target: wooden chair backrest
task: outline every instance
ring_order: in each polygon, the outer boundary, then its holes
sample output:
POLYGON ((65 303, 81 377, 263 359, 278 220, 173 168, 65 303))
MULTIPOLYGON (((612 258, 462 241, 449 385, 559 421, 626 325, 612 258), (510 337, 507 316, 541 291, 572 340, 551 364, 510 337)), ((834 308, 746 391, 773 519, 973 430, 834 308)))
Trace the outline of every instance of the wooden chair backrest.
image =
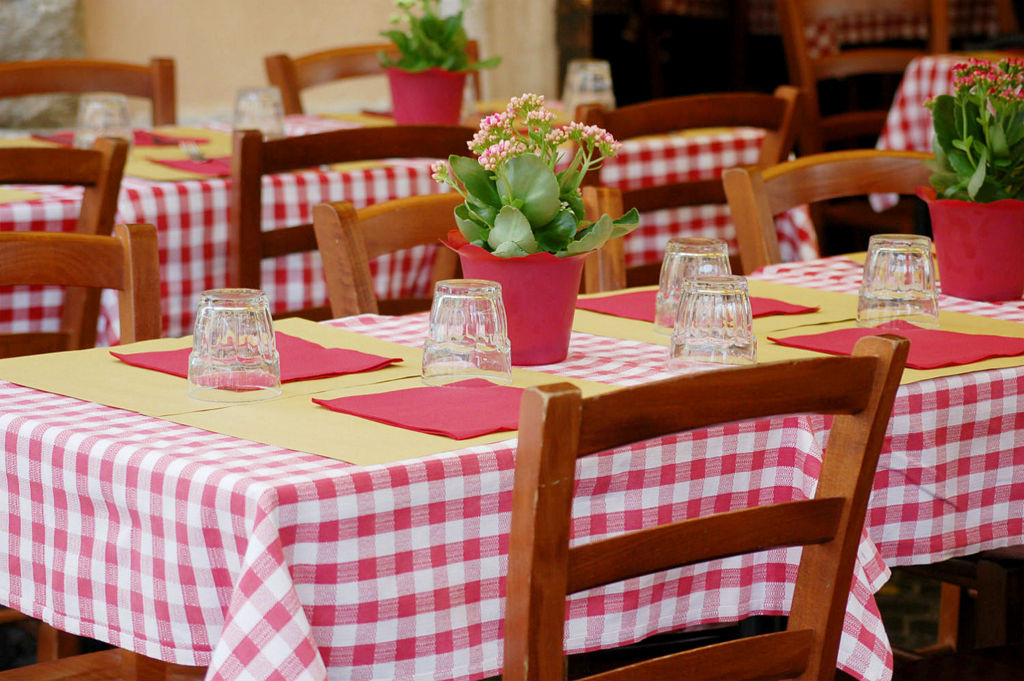
MULTIPOLYGON (((96 139, 93 149, 42 148, 38 147, 6 148, 0 155, 0 184, 44 184, 79 185, 83 187, 83 196, 75 233, 95 235, 109 235, 113 229, 121 181, 129 144, 122 140, 109 138, 96 139)), ((95 345, 100 305, 99 291, 72 287, 65 291, 60 330, 67 335, 67 349, 89 348, 95 345)))
POLYGON ((837 198, 879 193, 914 195, 917 186, 927 186, 931 171, 923 162, 932 158, 932 154, 904 151, 884 151, 868 149, 830 152, 803 157, 764 169, 752 168, 733 168, 723 172, 723 183, 738 241, 743 270, 749 272, 765 265, 781 262, 774 216, 796 206, 837 198))
POLYGON ((108 91, 151 100, 153 125, 175 125, 176 119, 175 60, 168 58, 154 58, 146 66, 120 62, 77 59, 56 59, 0 63, 0 97, 7 97, 53 93, 81 93, 99 91, 108 91))
MULTIPOLYGON (((755 93, 727 93, 685 96, 664 99, 607 110, 600 106, 586 106, 581 109, 581 117, 585 123, 602 127, 620 141, 647 135, 665 134, 680 130, 707 127, 753 127, 765 129, 766 133, 760 152, 757 165, 763 167, 778 163, 788 157, 793 147, 800 123, 802 106, 799 89, 789 86, 780 86, 773 94, 755 93)), ((722 204, 726 201, 720 178, 684 182, 676 182, 622 191, 622 202, 625 209, 636 207, 641 213, 667 208, 709 204, 722 204)), ((661 263, 627 269, 627 280, 630 286, 656 283, 661 263)), ((590 172, 584 180, 584 184, 595 185, 599 182, 598 172, 590 172)))
MULTIPOLYGON (((261 289, 261 263, 263 259, 318 250, 312 223, 307 223, 263 231, 261 225, 262 201, 262 177, 266 175, 343 162, 395 158, 448 158, 451 154, 468 155, 467 143, 476 132, 473 128, 454 126, 385 126, 373 128, 350 129, 265 141, 258 131, 235 131, 233 141, 231 204, 231 227, 229 239, 229 280, 232 286, 261 289)), ((329 318, 330 310, 326 307, 289 312, 317 320, 329 318)))
POLYGON ((503 681, 545 681, 564 678, 563 633, 567 594, 675 567, 777 547, 804 545, 787 630, 687 651, 622 668, 606 678, 681 679, 832 678, 859 540, 878 458, 909 344, 904 338, 885 336, 861 339, 851 357, 832 357, 782 362, 689 375, 583 398, 578 388, 566 382, 527 389, 521 403, 512 505, 505 620, 503 681), (731 421, 802 412, 834 413, 815 498, 692 518, 569 547, 572 502, 577 457, 669 433, 731 421))
MULTIPOLYGON (((623 241, 627 237, 620 237, 608 241, 604 246, 588 256, 584 264, 581 286, 581 292, 592 293, 618 290, 626 287, 627 279, 623 241)), ((623 192, 617 188, 593 186, 583 186, 582 191, 586 220, 595 221, 603 214, 607 214, 613 218, 617 218, 623 214, 623 192)))
MULTIPOLYGON (((129 225, 117 224, 113 236, 89 234, 40 232, 0 232, 0 285, 48 285, 118 290, 119 296, 121 342, 126 343, 161 337, 159 260, 156 232, 152 225, 129 225)), ((0 336, 0 358, 80 348, 72 343, 76 330, 63 328, 57 333, 21 333, 0 336)))
MULTIPOLYGON (((385 69, 379 61, 382 53, 396 60, 401 55, 392 42, 348 46, 321 51, 297 57, 281 54, 276 54, 265 57, 265 68, 269 84, 280 88, 285 114, 305 114, 300 95, 303 90, 336 81, 355 77, 385 74, 385 69)), ((467 41, 466 52, 471 63, 479 60, 479 48, 476 40, 467 41)), ((480 95, 479 70, 474 70, 470 73, 478 98, 480 95)))
MULTIPOLYGON (((331 307, 331 316, 335 318, 365 313, 402 314, 429 309, 431 298, 378 300, 374 290, 369 261, 381 255, 423 244, 437 243, 455 228, 454 209, 464 201, 458 193, 450 192, 444 194, 410 197, 379 203, 358 210, 348 201, 319 204, 313 208, 313 224, 324 270, 331 307)), ((439 280, 455 278, 458 268, 457 254, 441 245, 436 252, 430 287, 439 280)))
POLYGON ((852 110, 826 116, 822 115, 818 89, 818 82, 868 74, 890 74, 899 78, 912 59, 922 55, 948 52, 950 37, 948 0, 775 0, 782 32, 790 83, 801 88, 805 98, 806 117, 800 140, 802 154, 823 152, 831 142, 880 135, 888 109, 852 110), (846 13, 880 13, 927 15, 930 28, 927 46, 922 48, 874 47, 842 49, 833 54, 816 56, 812 52, 805 29, 821 21, 846 13))

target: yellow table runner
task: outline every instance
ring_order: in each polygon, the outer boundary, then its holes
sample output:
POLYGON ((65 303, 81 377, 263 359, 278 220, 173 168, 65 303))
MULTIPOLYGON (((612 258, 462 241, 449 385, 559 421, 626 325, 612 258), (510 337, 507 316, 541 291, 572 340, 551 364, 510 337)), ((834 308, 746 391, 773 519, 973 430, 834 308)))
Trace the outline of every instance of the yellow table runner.
MULTIPOLYGON (((376 464, 509 439, 515 434, 506 432, 459 441, 422 433, 330 411, 311 402, 311 395, 328 399, 348 395, 420 387, 421 350, 297 318, 275 321, 275 329, 324 345, 401 358, 402 362, 382 370, 283 384, 281 397, 263 402, 228 405, 189 398, 185 379, 156 371, 134 367, 111 356, 108 347, 0 360, 0 379, 28 387, 119 408, 257 442, 318 454, 360 465, 376 464)), ((612 390, 614 386, 563 378, 547 374, 517 369, 513 373, 513 385, 523 387, 569 380, 589 395, 612 390)), ((124 351, 157 351, 191 346, 191 337, 140 342, 118 348, 124 351)))
MULTIPOLYGON (((857 296, 797 287, 756 280, 748 280, 751 295, 773 298, 796 304, 821 306, 819 312, 797 315, 774 315, 754 320, 758 362, 767 362, 821 356, 818 352, 782 346, 768 340, 768 336, 782 337, 825 332, 855 326, 857 296)), ((573 327, 576 331, 669 346, 670 336, 654 331, 653 324, 584 310, 576 310, 573 327)), ((1024 324, 950 311, 940 311, 939 322, 942 330, 966 333, 1024 337, 1024 324)), ((901 385, 929 379, 991 369, 1024 366, 1024 356, 991 359, 964 365, 925 370, 904 369, 901 385)))
MULTIPOLYGON (((215 176, 178 169, 151 161, 150 159, 183 160, 187 158, 184 152, 175 145, 166 145, 137 147, 132 145, 125 169, 125 176, 155 181, 166 182, 201 179, 208 179, 215 176)), ((231 156, 231 134, 204 128, 178 127, 162 127, 154 130, 169 135, 182 137, 203 138, 207 139, 208 143, 196 145, 209 158, 231 156)))
POLYGON ((33 200, 43 198, 41 194, 25 190, 7 187, 0 187, 0 203, 7 203, 33 200))

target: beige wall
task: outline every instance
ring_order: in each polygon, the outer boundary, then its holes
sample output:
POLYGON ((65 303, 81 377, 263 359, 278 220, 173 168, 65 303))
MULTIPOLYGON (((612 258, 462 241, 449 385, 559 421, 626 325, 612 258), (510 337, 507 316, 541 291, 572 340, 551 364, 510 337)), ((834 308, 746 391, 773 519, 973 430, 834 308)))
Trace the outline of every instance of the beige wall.
MULTIPOLYGON (((388 18, 393 12, 393 0, 82 0, 87 56, 145 63, 151 56, 170 56, 176 59, 178 79, 179 119, 184 122, 212 117, 228 118, 237 88, 264 84, 263 56, 278 52, 301 54, 330 47, 383 40, 377 33, 388 26, 388 18)), ((481 42, 484 55, 501 54, 504 62, 485 76, 484 89, 486 98, 503 98, 530 90, 553 96, 557 58, 554 42, 554 0, 477 0, 467 17, 468 31, 481 42)), ((368 78, 311 92, 304 102, 308 110, 342 110, 387 104, 388 96, 384 78, 368 78)))

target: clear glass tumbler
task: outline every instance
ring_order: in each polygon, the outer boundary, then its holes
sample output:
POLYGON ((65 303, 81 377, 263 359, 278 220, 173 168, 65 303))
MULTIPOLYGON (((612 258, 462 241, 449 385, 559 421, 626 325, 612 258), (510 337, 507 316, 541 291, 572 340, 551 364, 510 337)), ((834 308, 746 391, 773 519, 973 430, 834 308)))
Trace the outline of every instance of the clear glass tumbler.
POLYGON ((188 375, 188 391, 190 396, 200 399, 221 402, 252 402, 275 397, 281 393, 280 366, 268 298, 262 291, 251 289, 215 289, 202 292, 198 301, 193 338, 193 349, 189 356, 188 375))
POLYGON ((501 286, 497 282, 474 279, 457 279, 437 282, 429 318, 428 336, 424 344, 422 363, 422 378, 427 384, 440 385, 472 378, 483 378, 499 384, 511 382, 511 356, 505 311, 501 295, 501 286))
POLYGON ((756 341, 752 328, 752 316, 746 279, 740 276, 718 276, 698 277, 689 281, 680 309, 670 346, 669 367, 675 367, 684 362, 701 362, 731 364, 750 364, 756 362, 756 341))
POLYGON ((666 246, 659 278, 659 289, 656 300, 655 330, 667 334, 672 333, 686 282, 698 276, 721 276, 731 274, 727 243, 720 239, 697 237, 673 238, 666 246))
POLYGON ((73 144, 75 148, 91 149, 95 140, 100 137, 112 137, 124 139, 130 144, 133 140, 128 104, 125 95, 116 93, 85 93, 79 99, 73 144))
POLYGON ((858 301, 857 322, 859 326, 873 326, 895 320, 901 320, 928 328, 938 328, 938 304, 931 239, 923 235, 883 234, 870 236, 858 301))
POLYGON ((607 109, 614 109, 616 105, 612 81, 610 62, 605 60, 591 59, 574 59, 568 64, 563 87, 562 101, 566 113, 571 118, 578 106, 585 104, 598 104, 607 109))
POLYGON ((277 139, 285 137, 283 106, 280 92, 277 87, 241 88, 237 94, 234 112, 233 125, 233 130, 241 130, 252 129, 261 131, 265 140, 277 139))

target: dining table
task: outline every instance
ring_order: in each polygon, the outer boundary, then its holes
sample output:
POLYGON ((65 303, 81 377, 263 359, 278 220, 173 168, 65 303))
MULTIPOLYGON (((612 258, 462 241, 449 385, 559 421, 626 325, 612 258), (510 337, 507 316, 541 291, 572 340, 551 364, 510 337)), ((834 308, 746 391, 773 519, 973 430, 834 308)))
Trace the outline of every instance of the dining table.
MULTIPOLYGON (((156 225, 160 255, 163 335, 176 337, 191 332, 195 306, 201 291, 228 286, 230 127, 222 123, 202 126, 159 129, 161 144, 133 145, 122 183, 116 221, 128 223, 148 223, 156 225), (183 138, 199 141, 198 148, 214 162, 189 163, 174 141, 183 138)), ((262 226, 265 231, 310 220, 315 203, 348 200, 358 208, 386 200, 447 190, 431 178, 430 159, 392 159, 268 175, 263 178, 262 226)), ((725 168, 756 163, 764 130, 749 128, 698 130, 626 141, 617 157, 607 160, 600 172, 602 184, 628 189, 665 182, 715 178, 725 168)), ((640 227, 624 240, 626 266, 660 262, 666 241, 679 235, 726 238, 734 254, 738 248, 726 204, 666 209, 645 214, 640 227)), ((82 189, 57 186, 0 186, 0 230, 73 231, 82 189)), ((263 261, 262 280, 275 312, 326 305, 327 295, 318 253, 304 253, 263 261)), ((379 298, 429 297, 432 257, 437 246, 429 245, 384 255, 370 262, 376 292, 379 298)), ((63 296, 59 288, 22 287, 0 291, 0 333, 57 329, 63 296)), ((388 117, 368 113, 288 116, 285 123, 287 135, 301 135, 338 129, 392 124, 388 117)), ((806 210, 789 212, 779 220, 780 249, 786 259, 804 259, 818 256, 815 233, 806 210)), ((106 345, 118 342, 116 294, 108 293, 103 299, 98 339, 106 345)), ((0 136, 0 146, 55 144, 53 136, 30 139, 0 136)))
MULTIPOLYGON (((0 602, 66 630, 174 663, 208 666, 207 679, 477 679, 499 674, 515 433, 505 430, 458 440, 397 425, 420 381, 419 360, 428 320, 423 313, 399 317, 360 315, 319 324, 297 319, 277 321, 277 329, 331 347, 348 348, 401 360, 379 370, 284 384, 282 398, 251 404, 204 404, 187 397, 185 379, 121 363, 105 348, 0 361, 0 425, 8 500, 0 516, 9 538, 0 548, 0 602), (364 418, 319 407, 318 402, 377 394, 381 411, 364 418)), ((843 626, 837 666, 859 679, 889 679, 893 657, 873 595, 887 580, 890 566, 923 563, 1024 541, 1024 356, 1012 354, 959 366, 906 370, 894 407, 874 483, 843 626)), ((684 432, 610 450, 579 461, 572 542, 584 542, 648 524, 814 495, 829 420, 819 416, 789 415, 684 432)), ((800 550, 782 549, 680 568, 576 594, 567 601, 566 651, 579 652, 638 641, 656 633, 721 625, 755 615, 785 615, 791 596, 800 550)), ((582 297, 565 361, 514 370, 513 387, 568 380, 590 394, 716 367, 700 364, 668 369, 668 339, 645 320, 582 309, 616 293, 582 297)), ((855 256, 770 265, 749 277, 751 295, 802 306, 801 314, 769 314, 754 321, 760 361, 818 355, 768 340, 854 324, 861 263, 855 256)), ((940 297, 942 327, 1024 338, 1024 309, 940 297)), ((189 338, 168 338, 120 347, 120 353, 187 349, 189 338)), ((653 290, 625 291, 653 306, 653 290)))
MULTIPOLYGON (((836 13, 835 17, 808 25, 806 29, 809 47, 817 57, 837 50, 841 46, 846 46, 905 40, 927 40, 929 29, 927 18, 917 14, 876 7, 859 11, 852 6, 849 10, 836 13)), ((728 19, 737 6, 744 7, 747 30, 751 35, 766 36, 781 34, 775 0, 747 0, 746 4, 727 0, 655 0, 653 11, 658 14, 677 15, 719 19, 728 19)), ((993 0, 949 0, 949 22, 952 38, 976 38, 994 37, 1000 32, 996 4, 993 0)))

